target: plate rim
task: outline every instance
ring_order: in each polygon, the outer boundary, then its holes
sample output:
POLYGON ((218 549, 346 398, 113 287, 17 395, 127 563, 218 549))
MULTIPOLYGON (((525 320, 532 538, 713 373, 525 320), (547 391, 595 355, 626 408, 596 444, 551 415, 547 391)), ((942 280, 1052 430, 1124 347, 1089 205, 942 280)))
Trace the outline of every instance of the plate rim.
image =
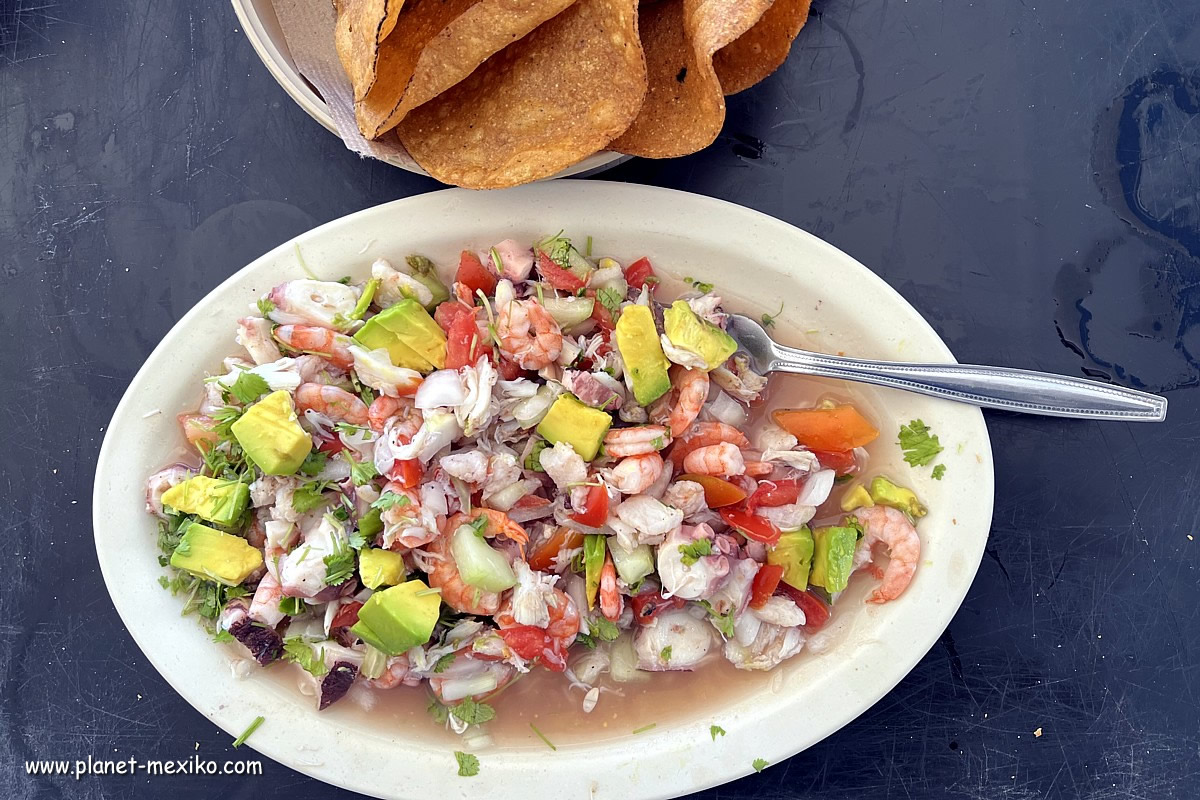
MULTIPOLYGON (((606 181, 574 181, 540 183, 507 190, 504 194, 472 192, 464 189, 450 188, 391 201, 331 220, 276 246, 228 276, 183 314, 163 337, 136 372, 105 429, 105 438, 100 450, 92 496, 94 537, 103 580, 116 611, 140 650, 169 685, 195 709, 233 736, 240 733, 225 707, 213 708, 186 688, 178 672, 170 672, 137 632, 136 615, 127 616, 119 601, 111 553, 105 553, 102 544, 103 512, 106 487, 101 477, 119 452, 113 433, 124 428, 133 402, 133 391, 163 351, 173 350, 173 342, 214 296, 312 238, 336 236, 339 228, 353 227, 363 219, 422 204, 437 205, 439 201, 463 197, 475 202, 486 197, 501 203, 519 193, 531 195, 590 192, 657 196, 739 214, 750 214, 757 222, 800 237, 831 256, 855 267, 902 308, 911 313, 914 324, 925 329, 948 363, 955 363, 951 351, 923 315, 884 280, 848 254, 811 233, 759 211, 716 198, 653 186, 606 181)), ((957 613, 977 574, 991 525, 994 502, 995 475, 990 436, 981 410, 974 409, 973 422, 977 422, 982 436, 972 443, 978 450, 987 480, 987 492, 976 498, 976 505, 981 512, 978 552, 968 565, 957 597, 945 596, 938 599, 951 601, 943 623, 933 626, 925 644, 904 649, 905 656, 886 670, 896 676, 876 691, 861 696, 870 698, 849 715, 836 716, 798 749, 784 741, 756 742, 756 752, 777 761, 788 758, 840 730, 869 709, 901 682, 936 642, 957 613)), ((333 776, 325 763, 316 765, 301 763, 282 747, 289 738, 265 732, 266 725, 248 745, 289 768, 340 787, 378 797, 416 796, 380 792, 380 785, 352 770, 333 776)), ((503 754, 510 762, 490 769, 501 773, 502 790, 479 782, 452 784, 462 795, 494 798, 523 796, 528 781, 535 781, 545 752, 535 748, 513 748, 503 754)), ((648 785, 623 787, 618 796, 656 800, 702 790, 740 778, 754 771, 746 758, 739 768, 728 765, 716 772, 693 773, 685 779, 691 782, 671 785, 659 774, 640 776, 648 785)), ((622 748, 601 743, 598 757, 595 744, 560 746, 558 755, 584 753, 596 776, 630 775, 631 764, 635 774, 641 763, 617 752, 622 748)), ((440 758, 435 769, 442 769, 448 754, 441 746, 423 747, 407 744, 392 744, 392 751, 405 753, 415 763, 432 768, 431 756, 440 758)), ((661 744, 673 754, 686 753, 690 746, 679 749, 674 733, 688 726, 681 723, 678 727, 648 733, 638 738, 645 745, 661 744)), ((754 735, 746 729, 749 723, 722 711, 721 721, 729 730, 729 741, 736 741, 738 734, 754 735)), ((445 781, 456 780, 451 770, 432 778, 430 785, 446 791, 445 781)), ((332 729, 331 741, 337 741, 338 731, 313 714, 317 730, 332 729)), ((367 731, 356 731, 368 739, 383 739, 367 731)), ((562 786, 567 785, 567 776, 552 776, 562 786)), ((256 693, 268 699, 272 692, 264 690, 256 693)), ((593 792, 601 788, 596 780, 590 785, 593 792)), ((680 773, 671 773, 677 781, 680 773)))

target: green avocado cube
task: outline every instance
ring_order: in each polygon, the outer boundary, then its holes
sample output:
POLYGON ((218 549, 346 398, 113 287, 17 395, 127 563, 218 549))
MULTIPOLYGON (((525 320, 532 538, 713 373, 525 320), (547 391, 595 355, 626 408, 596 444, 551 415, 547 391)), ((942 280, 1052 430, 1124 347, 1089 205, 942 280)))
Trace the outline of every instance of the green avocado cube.
POLYGON ((805 527, 798 530, 784 532, 775 546, 767 551, 767 563, 784 567, 782 581, 802 591, 807 588, 814 550, 814 542, 812 532, 805 527))
POLYGON ((814 550, 812 558, 812 569, 808 581, 813 585, 820 586, 830 593, 842 591, 847 586, 852 567, 859 532, 857 528, 834 526, 815 529, 812 534, 814 541, 814 550))
POLYGON ((737 342, 724 331, 697 316, 685 300, 676 300, 671 307, 664 311, 664 331, 672 345, 696 354, 705 361, 705 369, 710 371, 720 366, 737 351, 737 342))
POLYGON ((241 583, 252 573, 263 565, 263 554, 240 537, 225 533, 198 523, 193 523, 186 528, 170 559, 170 565, 203 579, 210 580, 229 586, 235 586, 241 583))
POLYGON ((923 517, 928 513, 926 508, 921 504, 916 494, 910 489, 897 485, 885 477, 879 476, 872 480, 869 490, 869 497, 875 504, 892 507, 903 512, 913 519, 923 517))
POLYGON ((374 592, 359 611, 358 620, 349 630, 368 644, 389 655, 397 655, 428 641, 438 620, 441 602, 439 593, 431 590, 422 580, 411 580, 381 591, 374 592))
POLYGON ((205 476, 196 476, 171 487, 162 496, 162 503, 180 513, 193 514, 223 527, 231 527, 237 524, 247 507, 249 500, 249 486, 241 481, 218 479, 205 476))
POLYGON ((558 396, 537 428, 537 432, 553 445, 565 440, 586 461, 590 461, 596 457, 604 438, 612 423, 612 417, 606 412, 587 406, 570 393, 565 393, 558 396))
POLYGON ((385 348, 388 352, 394 365, 427 373, 444 367, 446 352, 446 336, 442 329, 416 300, 409 298, 389 307, 370 319, 353 337, 367 349, 385 348))
POLYGON ((312 449, 312 438, 299 424, 291 397, 286 391, 280 390, 268 395, 250 407, 231 426, 232 433, 247 455, 264 473, 272 475, 289 475, 296 472, 312 449))
POLYGON ((670 364, 663 351, 652 312, 647 307, 635 304, 627 306, 622 310, 615 327, 616 342, 624 363, 625 369, 631 380, 636 401, 643 406, 648 406, 671 389, 668 371, 670 364))
POLYGON ((406 572, 403 557, 400 553, 384 549, 364 547, 360 550, 359 561, 359 572, 363 585, 373 590, 383 586, 392 586, 404 582, 406 572))

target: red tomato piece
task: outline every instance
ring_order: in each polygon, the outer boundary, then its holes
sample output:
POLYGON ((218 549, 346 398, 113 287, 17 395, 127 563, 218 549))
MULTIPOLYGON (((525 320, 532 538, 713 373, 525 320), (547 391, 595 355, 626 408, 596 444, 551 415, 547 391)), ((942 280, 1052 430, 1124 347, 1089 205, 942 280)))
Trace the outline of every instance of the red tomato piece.
POLYGON ((537 268, 543 279, 556 289, 573 293, 583 288, 586 284, 584 280, 569 270, 558 265, 543 250, 537 250, 537 268))
POLYGON ((738 508, 728 507, 720 509, 719 513, 723 519, 746 537, 772 546, 777 543, 782 532, 770 521, 755 515, 745 508, 738 508))
POLYGON ((478 329, 473 314, 459 314, 454 320, 447 334, 447 349, 444 366, 448 369, 456 369, 469 365, 474 365, 482 353, 484 344, 480 338, 478 329))
POLYGON ((838 476, 848 475, 857 471, 858 467, 857 461, 853 450, 845 451, 813 451, 821 465, 826 468, 833 469, 838 476))
POLYGON ((474 253, 464 250, 460 256, 460 262, 454 281, 461 283, 473 293, 481 290, 485 295, 490 296, 494 293, 498 280, 496 274, 486 267, 474 253))
POLYGON ((359 610, 363 607, 363 603, 354 601, 341 605, 336 613, 330 623, 330 630, 342 627, 348 627, 354 625, 358 620, 359 610))
POLYGON ((529 625, 522 625, 501 629, 498 632, 508 646, 520 657, 527 660, 532 660, 540 656, 546 643, 546 633, 544 629, 529 625))
POLYGON ((606 488, 601 485, 590 487, 586 496, 583 510, 579 513, 570 515, 570 519, 582 525, 595 528, 602 526, 607 519, 609 511, 609 498, 606 488))
POLYGON ((434 318, 437 323, 444 331, 449 332, 457 318, 465 315, 474 317, 474 307, 455 301, 448 301, 440 304, 435 308, 434 318))
POLYGON ((649 284, 653 288, 657 283, 651 263, 647 258, 643 257, 638 259, 624 269, 624 275, 626 282, 631 286, 642 288, 649 284))
POLYGON ((823 601, 810 591, 802 591, 786 583, 780 583, 779 587, 789 598, 793 600, 804 613, 806 618, 806 623, 803 627, 806 632, 813 632, 823 627, 830 617, 830 611, 823 601))
POLYGON ((318 439, 317 444, 317 449, 329 455, 336 455, 345 449, 345 445, 337 435, 330 439, 318 439))
POLYGON ((691 474, 682 474, 675 480, 685 480, 699 483, 704 489, 706 504, 711 508, 718 508, 736 504, 746 499, 747 493, 739 486, 727 480, 715 476, 691 474))
POLYGON ((799 496, 807 478, 793 478, 775 481, 769 480, 760 480, 757 488, 747 501, 747 507, 752 510, 759 507, 774 507, 794 503, 799 496))
MULTIPOLYGON (((615 323, 611 311, 596 298, 594 304, 591 319, 595 321, 599 329, 604 332, 609 333, 615 330, 615 323)), ((589 291, 589 296, 595 297, 596 293, 593 291, 589 291)), ((597 352, 598 355, 605 355, 607 351, 603 352, 597 352)))
POLYGON ((669 609, 678 609, 685 607, 685 601, 677 597, 673 597, 668 600, 663 598, 660 592, 648 592, 630 598, 635 621, 641 624, 646 624, 660 613, 669 609))
POLYGON ((388 479, 399 483, 401 487, 407 489, 416 487, 420 483, 423 473, 423 469, 419 460, 415 459, 408 460, 396 460, 387 474, 388 479))
POLYGON ((784 572, 783 565, 761 564, 753 580, 750 607, 757 609, 762 608, 778 587, 784 572))
POLYGON ((522 376, 524 372, 519 365, 505 358, 501 358, 496 366, 501 380, 514 380, 522 376))

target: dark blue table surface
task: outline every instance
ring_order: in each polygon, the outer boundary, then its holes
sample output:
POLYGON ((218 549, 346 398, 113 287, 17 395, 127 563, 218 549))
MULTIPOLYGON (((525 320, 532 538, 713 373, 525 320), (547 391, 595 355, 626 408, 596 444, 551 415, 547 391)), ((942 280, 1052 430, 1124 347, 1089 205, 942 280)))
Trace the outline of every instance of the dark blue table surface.
MULTIPOLYGON (((805 798, 1187 798, 1200 796, 1200 614, 1197 610, 1200 329, 1200 9, 1193 0, 826 1, 818 4, 783 70, 730 102, 725 131, 706 152, 667 162, 634 160, 604 176, 683 189, 742 203, 812 231, 874 268, 925 314, 960 359, 1084 375, 1168 394, 1171 420, 1161 425, 1100 424, 987 414, 996 460, 996 511, 986 557, 963 607, 936 646, 891 694, 845 729, 786 763, 701 796, 805 798)), ((0 472, 0 795, 11 798, 350 797, 267 760, 262 778, 26 778, 23 761, 35 758, 248 758, 164 683, 123 630, 101 582, 92 545, 90 495, 95 458, 110 414, 136 369, 175 320, 225 277, 271 247, 313 226, 380 202, 437 188, 435 182, 355 157, 289 100, 258 61, 226 2, 0 1, 0 472)))

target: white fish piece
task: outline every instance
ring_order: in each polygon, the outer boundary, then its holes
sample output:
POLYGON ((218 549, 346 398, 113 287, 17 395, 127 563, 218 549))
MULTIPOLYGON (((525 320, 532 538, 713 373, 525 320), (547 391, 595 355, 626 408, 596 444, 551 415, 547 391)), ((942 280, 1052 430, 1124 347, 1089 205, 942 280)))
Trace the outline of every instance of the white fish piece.
POLYGON ((372 263, 371 277, 380 281, 373 303, 381 308, 386 308, 407 299, 414 299, 423 306, 430 304, 433 298, 431 290, 415 278, 394 268, 390 262, 381 258, 372 263))
POLYGON ((283 358, 282 354, 272 336, 272 326, 269 320, 261 317, 247 317, 238 320, 237 343, 246 349, 255 364, 263 364, 273 362, 283 358))
POLYGON ((615 510, 615 514, 621 521, 637 530, 639 543, 650 544, 659 544, 667 534, 679 527, 682 522, 683 514, 679 509, 667 506, 655 498, 644 495, 635 495, 624 500, 615 510))
POLYGON ((644 626, 640 626, 634 637, 635 652, 638 658, 638 669, 651 671, 692 670, 711 649, 713 633, 711 626, 693 616, 683 609, 675 609, 661 613, 644 626))
POLYGON ((714 533, 708 525, 678 527, 665 537, 657 552, 657 567, 665 593, 690 600, 708 598, 725 582, 730 570, 730 562, 727 556, 718 553, 713 541, 714 533), (694 560, 685 556, 685 549, 694 547, 706 540, 712 554, 700 556, 694 560))
POLYGON ((336 282, 300 279, 287 282, 274 287, 267 298, 275 306, 267 315, 274 323, 316 325, 344 332, 356 329, 362 323, 350 318, 361 295, 361 289, 336 282))
POLYGON ((571 486, 585 482, 587 478, 587 466, 581 456, 576 453, 572 445, 565 441, 559 441, 554 446, 542 450, 540 454, 540 463, 544 471, 554 482, 559 491, 567 491, 571 486))

